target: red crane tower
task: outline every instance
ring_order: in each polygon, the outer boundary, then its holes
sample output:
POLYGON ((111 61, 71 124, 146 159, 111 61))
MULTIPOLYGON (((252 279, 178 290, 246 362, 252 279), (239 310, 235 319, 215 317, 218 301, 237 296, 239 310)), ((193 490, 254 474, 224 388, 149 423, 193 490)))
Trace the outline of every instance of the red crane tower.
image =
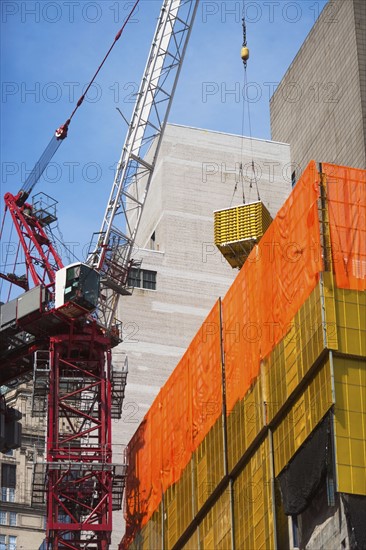
MULTIPOLYGON (((34 169, 17 195, 5 194, 5 210, 10 216, 19 240, 18 251, 23 251, 25 274, 20 274, 16 267, 11 273, 0 273, 1 278, 25 291, 16 298, 2 305, 1 328, 1 354, 0 385, 33 378, 33 415, 47 414, 47 443, 46 462, 35 464, 33 487, 33 503, 47 503, 47 547, 53 550, 66 549, 105 550, 109 548, 112 526, 112 511, 121 508, 126 465, 113 463, 111 424, 112 418, 120 418, 127 372, 126 362, 120 369, 112 367, 112 348, 120 342, 121 328, 116 318, 119 295, 129 294, 128 273, 134 262, 131 255, 141 216, 198 4, 198 0, 164 0, 150 51, 100 231, 85 263, 77 262, 64 267, 50 237, 49 227, 56 219, 55 203, 47 195, 37 194, 31 204, 28 199, 41 174, 67 134, 70 120, 86 94, 79 101, 69 120, 58 129, 34 169), (154 156, 148 163, 143 156, 154 142, 154 156)), ((123 27, 117 35, 111 49, 122 33, 123 27)))

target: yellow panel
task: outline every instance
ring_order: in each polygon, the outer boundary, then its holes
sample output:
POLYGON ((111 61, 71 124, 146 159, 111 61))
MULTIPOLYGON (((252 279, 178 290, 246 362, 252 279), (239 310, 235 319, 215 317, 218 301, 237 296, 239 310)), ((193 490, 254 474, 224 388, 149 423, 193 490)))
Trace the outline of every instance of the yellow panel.
POLYGON ((223 432, 222 429, 222 418, 220 416, 203 441, 193 455, 193 459, 195 468, 196 480, 196 493, 195 497, 196 503, 196 510, 199 510, 224 476, 223 432))
POLYGON ((297 346, 297 352, 301 357, 301 374, 298 381, 309 371, 324 349, 325 345, 323 334, 322 303, 321 288, 319 283, 295 316, 295 327, 297 336, 296 340, 297 346))
POLYGON ((235 542, 236 548, 244 549, 269 550, 274 547, 274 532, 272 508, 271 493, 271 482, 269 456, 269 446, 268 439, 265 439, 252 456, 234 483, 234 500, 235 542))
POLYGON ((235 405, 231 413, 227 418, 228 444, 228 453, 229 471, 235 466, 246 450, 253 441, 263 426, 263 407, 261 378, 259 376, 243 399, 238 401, 235 405))
POLYGON ((213 528, 214 536, 215 550, 227 550, 231 548, 231 523, 230 500, 230 493, 228 488, 223 495, 218 500, 212 508, 213 520, 213 528))
POLYGON ((139 548, 139 550, 146 550, 148 549, 150 545, 149 534, 149 525, 147 524, 142 528, 140 533, 138 537, 136 538, 137 540, 137 548, 139 548))
POLYGON ((165 532, 165 543, 166 547, 171 548, 182 534, 191 522, 195 514, 193 507, 193 502, 192 491, 193 485, 192 480, 194 463, 191 460, 183 472, 178 482, 168 488, 164 496, 165 524, 164 522, 165 532))
POLYGON ((318 284, 313 292, 296 314, 287 334, 276 346, 265 362, 264 371, 266 379, 265 389, 266 412, 267 422, 270 422, 283 406, 302 380, 304 376, 314 364, 324 349, 323 328, 321 310, 321 288, 318 284))
POLYGON ((366 361, 362 359, 339 357, 333 357, 335 392, 335 437, 337 480, 337 490, 343 492, 366 495, 366 361))
POLYGON ((282 470, 294 455, 298 449, 320 421, 332 405, 331 377, 329 359, 319 370, 305 388, 303 392, 294 402, 291 408, 284 417, 274 431, 273 435, 274 449, 275 475, 277 477, 282 470))
POLYGON ((202 549, 223 550, 231 550, 231 523, 230 500, 230 493, 227 489, 208 512, 199 526, 199 534, 202 549))
POLYGON ((210 531, 202 540, 203 548, 209 550, 215 550, 214 542, 213 531, 210 531))
POLYGON ((152 516, 147 524, 142 528, 140 533, 136 536, 135 540, 136 546, 139 550, 160 550, 162 547, 162 517, 161 504, 158 509, 152 516))
POLYGON ((199 531, 201 546, 206 550, 215 550, 214 545, 213 519, 212 508, 207 514, 202 521, 199 526, 199 531))
POLYGON ((178 537, 182 534, 191 522, 194 516, 192 492, 192 461, 190 461, 176 485, 177 517, 177 527, 178 537))
POLYGON ((334 278, 332 272, 325 272, 321 274, 323 282, 324 309, 325 311, 325 320, 326 340, 328 349, 337 350, 338 348, 337 320, 335 302, 335 295, 336 291, 334 285, 334 278))
POLYGON ((198 529, 196 529, 196 530, 189 540, 182 548, 182 550, 197 550, 199 547, 199 542, 198 529))
POLYGON ((165 494, 164 498, 165 524, 164 522, 165 530, 165 547, 171 548, 178 539, 177 518, 177 508, 176 489, 177 483, 168 488, 165 494))
POLYGON ((252 203, 238 206, 228 209, 216 211, 214 214, 214 233, 215 243, 232 267, 241 267, 249 254, 254 244, 258 242, 271 223, 272 219, 267 209, 261 201, 257 201, 252 203))
MULTIPOLYGON (((159 541, 154 539, 159 539, 156 532, 154 532, 152 517, 149 521, 136 536, 134 540, 134 546, 131 546, 131 550, 135 548, 139 550, 157 550, 161 548, 162 542, 161 537, 159 541)), ((161 536, 161 530, 160 533, 161 536)))
POLYGON ((339 289, 335 289, 335 301, 338 330, 339 350, 343 353, 366 357, 366 293, 353 290, 339 289))

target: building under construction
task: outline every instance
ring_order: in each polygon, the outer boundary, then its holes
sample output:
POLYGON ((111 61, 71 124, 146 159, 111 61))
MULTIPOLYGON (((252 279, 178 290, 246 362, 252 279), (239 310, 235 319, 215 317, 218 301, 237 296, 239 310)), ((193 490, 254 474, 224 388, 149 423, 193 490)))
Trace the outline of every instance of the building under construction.
POLYGON ((366 441, 364 403, 366 392, 366 302, 365 298, 366 234, 365 220, 366 174, 364 170, 311 162, 271 225, 261 203, 250 203, 241 207, 217 212, 215 222, 216 242, 229 261, 244 264, 226 295, 217 301, 167 382, 162 388, 128 446, 129 467, 125 497, 126 533, 120 549, 176 549, 365 548, 364 523, 366 494, 365 449, 366 441))
MULTIPOLYGON (((119 187, 124 178, 118 169, 97 246, 89 258, 91 271, 101 269, 105 281, 111 275, 104 294, 105 319, 97 319, 76 306, 77 294, 54 309, 36 293, 36 308, 29 311, 27 300, 2 308, 2 335, 12 341, 4 344, 6 361, 14 345, 27 346, 24 365, 12 375, 4 368, 8 404, 1 403, 1 433, 6 435, 5 453, 1 459, 1 522, 0 548, 38 550, 44 536, 44 514, 48 538, 42 548, 118 548, 147 549, 361 548, 366 547, 364 535, 366 431, 365 406, 366 305, 365 300, 365 193, 364 120, 365 110, 364 47, 365 7, 361 0, 338 3, 338 33, 331 28, 327 8, 320 17, 271 102, 272 136, 288 144, 164 125, 173 93, 164 94, 163 102, 142 87, 136 107, 145 121, 134 142, 128 135, 119 166, 126 168, 127 192, 119 187), (133 197, 136 209, 128 220, 139 223, 143 202, 129 190, 147 192, 157 159, 142 147, 154 143, 161 152, 153 177, 159 182, 159 201, 149 195, 137 234, 144 246, 135 265, 129 261, 136 231, 123 239, 110 214, 117 204, 121 220, 125 206, 133 197), (272 185, 260 186, 261 196, 229 209, 232 188, 238 186, 236 159, 242 162, 276 165, 272 185), (113 351, 115 369, 110 362, 110 348, 117 344, 115 318, 117 303, 114 291, 123 287, 123 293, 136 286, 136 294, 121 307, 123 320, 133 310, 152 324, 137 344, 127 326, 124 330, 125 341, 113 351), (317 68, 327 70, 327 101, 304 102, 300 108, 284 98, 283 88, 295 78, 314 77, 312 93, 320 92, 317 68), (204 186, 197 185, 196 202, 181 191, 192 190, 202 176, 203 163, 212 160, 205 175, 211 178, 219 162, 221 176, 231 178, 231 188, 210 181, 211 198, 206 200, 204 186), (112 450, 111 419, 116 422, 112 443, 124 443, 129 436, 127 485, 125 493, 126 534, 120 508, 125 478, 126 459, 112 450), (203 241, 211 247, 213 238, 207 236, 214 223, 208 210, 215 210, 215 260, 209 265, 198 265, 203 241), (55 339, 55 330, 64 333, 65 350, 77 327, 83 340, 82 366, 74 357, 81 344, 66 352, 55 339), (97 377, 85 357, 93 346, 109 359, 106 366, 99 358, 97 377), (129 400, 122 409, 127 371, 124 352, 132 354, 129 400), (337 46, 343 40, 348 46, 347 77, 342 71, 337 46), (139 100, 144 96, 151 100, 158 114, 154 125, 139 100), (291 179, 283 180, 284 166, 289 166, 291 145, 294 191, 280 209, 290 191, 291 179), (341 101, 331 101, 346 77, 348 87, 341 101), (335 164, 310 164, 300 178, 304 163, 313 157, 335 164), (50 432, 45 437, 42 416, 47 413, 50 432), (176 367, 172 369, 194 333, 198 332, 176 367), (234 275, 229 266, 242 269, 227 292, 234 275), (198 140, 203 157, 196 158, 198 140), (175 174, 178 187, 168 184, 175 174), (46 338, 43 329, 53 325, 46 338), (231 169, 222 168, 229 158, 231 169)), ((191 29, 193 1, 182 2, 186 19, 176 18, 187 41, 191 29)), ((13 198, 20 213, 37 217, 20 195, 13 198)), ((50 141, 53 155, 65 133, 62 125, 50 141)), ((172 40, 180 64, 185 53, 183 42, 172 40)), ((175 17, 178 3, 166 0, 170 5, 169 26, 175 17)), ((48 237, 38 232, 35 240, 44 246, 48 237)), ((165 55, 169 49, 160 32, 160 46, 165 55)), ((249 184, 259 183, 254 170, 249 184)), ((154 75, 159 82, 162 64, 154 75)))

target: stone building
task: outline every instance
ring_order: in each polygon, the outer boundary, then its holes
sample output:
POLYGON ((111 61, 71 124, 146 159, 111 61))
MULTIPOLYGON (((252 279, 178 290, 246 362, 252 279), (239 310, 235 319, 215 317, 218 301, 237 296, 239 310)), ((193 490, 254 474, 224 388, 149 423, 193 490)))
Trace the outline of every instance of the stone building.
POLYGON ((29 385, 24 384, 15 389, 11 389, 6 393, 7 405, 13 407, 21 413, 22 435, 20 448, 0 454, 1 497, 0 510, 0 550, 39 550, 45 535, 45 508, 41 506, 34 506, 31 501, 32 495, 32 487, 33 465, 36 460, 44 460, 45 450, 45 429, 44 422, 40 422, 40 418, 31 416, 31 395, 32 391, 29 385))
POLYGON ((307 37, 272 97, 270 103, 272 139, 289 143, 291 148, 291 159, 294 164, 294 178, 297 179, 311 159, 365 169, 366 163, 366 4, 363 0, 337 0, 328 2, 307 37))

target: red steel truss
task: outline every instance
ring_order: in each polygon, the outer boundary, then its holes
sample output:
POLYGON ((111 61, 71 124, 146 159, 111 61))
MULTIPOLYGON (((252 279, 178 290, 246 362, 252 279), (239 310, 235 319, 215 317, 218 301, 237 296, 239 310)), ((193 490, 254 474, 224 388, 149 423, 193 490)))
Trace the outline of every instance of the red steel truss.
POLYGON ((34 286, 43 285, 41 286, 54 285, 55 281, 55 272, 59 269, 63 267, 62 261, 46 233, 44 229, 45 221, 35 215, 31 204, 25 203, 22 205, 18 205, 18 198, 7 192, 4 198, 6 210, 10 213, 12 220, 17 232, 20 244, 25 255, 25 260, 26 276, 23 280, 0 273, 2 278, 27 290, 32 287, 30 277, 34 286))
POLYGON ((85 328, 82 334, 66 334, 50 338, 50 379, 48 409, 48 428, 46 478, 47 504, 47 541, 49 550, 70 549, 106 550, 109 546, 112 526, 112 489, 114 474, 112 462, 111 431, 111 356, 109 340, 93 325, 85 328))

